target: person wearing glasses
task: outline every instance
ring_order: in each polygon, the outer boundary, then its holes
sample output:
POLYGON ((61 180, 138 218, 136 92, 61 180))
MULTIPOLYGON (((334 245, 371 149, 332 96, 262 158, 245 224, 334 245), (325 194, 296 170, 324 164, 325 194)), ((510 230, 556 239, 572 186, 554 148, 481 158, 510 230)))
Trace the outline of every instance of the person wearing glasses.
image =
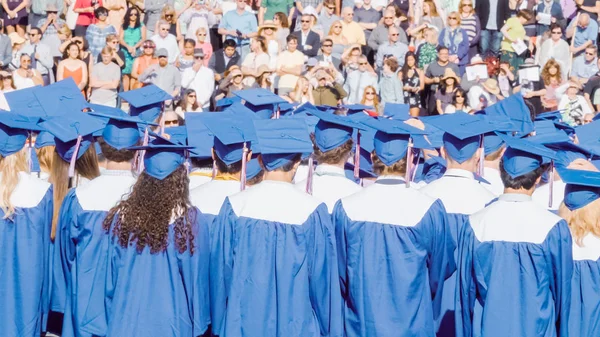
POLYGON ((39 27, 42 31, 43 36, 41 40, 43 44, 49 46, 54 58, 61 57, 62 53, 58 50, 62 43, 60 38, 58 32, 66 23, 65 21, 58 16, 58 10, 56 4, 49 4, 46 10, 47 17, 40 20, 37 27, 39 27))
POLYGON ((447 47, 449 51, 449 61, 459 66, 460 76, 464 73, 465 66, 469 63, 468 53, 469 51, 469 39, 466 31, 460 27, 461 20, 458 12, 452 12, 448 15, 447 26, 441 32, 439 36, 439 45, 442 46, 447 47))
POLYGON ((340 70, 341 64, 341 60, 332 54, 333 48, 333 40, 329 38, 326 38, 321 45, 321 54, 317 56, 317 60, 321 62, 325 62, 333 66, 336 70, 340 70))
POLYGON ((157 50, 163 48, 167 50, 169 55, 169 64, 174 64, 178 57, 180 53, 180 49, 177 40, 175 36, 169 33, 170 26, 172 26, 167 22, 162 19, 159 23, 159 32, 150 38, 155 44, 157 50))
POLYGON ((377 53, 375 59, 375 63, 378 70, 382 69, 383 67, 384 60, 388 58, 395 58, 398 62, 400 67, 402 67, 404 63, 405 55, 409 50, 407 45, 399 41, 399 29, 393 26, 389 28, 388 33, 388 42, 382 45, 377 49, 377 53))
POLYGON ((33 87, 39 85, 44 85, 43 81, 42 76, 38 70, 31 68, 31 56, 28 54, 21 54, 20 57, 19 68, 13 72, 13 76, 14 84, 17 90, 33 87))
POLYGON ((215 76, 212 69, 204 66, 204 53, 202 49, 196 48, 194 52, 194 64, 183 72, 181 83, 182 87, 186 89, 191 89, 196 92, 198 104, 204 109, 208 109, 210 105, 210 100, 212 96, 215 86, 214 87, 215 76))
POLYGON ((182 36, 180 26, 178 22, 178 15, 174 8, 170 5, 166 5, 161 12, 160 20, 155 23, 157 24, 153 28, 153 32, 156 33, 159 31, 159 22, 163 20, 169 23, 170 25, 169 29, 169 33, 176 37, 179 43, 183 37, 182 36))
POLYGON ((144 0, 140 1, 138 0, 133 3, 140 8, 144 13, 144 25, 146 26, 148 35, 149 37, 153 36, 156 32, 154 31, 156 26, 157 22, 161 21, 161 14, 164 7, 170 4, 173 5, 173 0, 144 0))
POLYGON ((182 78, 181 74, 177 68, 169 63, 169 52, 163 48, 157 50, 156 55, 158 59, 158 64, 155 64, 148 67, 139 77, 140 82, 148 83, 152 83, 171 95, 172 97, 176 97, 179 95, 181 88, 182 78))
POLYGON ((87 28, 85 38, 89 44, 89 49, 95 59, 97 58, 102 50, 106 44, 106 40, 107 36, 112 34, 117 36, 117 31, 113 26, 108 23, 108 10, 103 7, 99 7, 95 12, 96 22, 92 24, 87 28))
POLYGON ((369 64, 366 56, 362 55, 358 57, 358 69, 351 72, 348 76, 344 85, 344 90, 348 93, 348 97, 344 100, 346 104, 357 104, 361 101, 364 91, 368 86, 372 86, 377 92, 378 86, 378 76, 369 64))
POLYGON ((478 47, 480 39, 481 29, 481 24, 479 18, 474 10, 473 4, 473 0, 462 0, 459 5, 460 19, 460 24, 462 29, 466 31, 468 36, 469 42, 469 59, 478 54, 478 47))
POLYGON ((324 11, 323 9, 319 17, 318 16, 318 21, 322 28, 324 33, 329 32, 332 24, 337 21, 341 19, 337 14, 336 16, 337 8, 335 0, 327 0, 323 2, 324 11))
POLYGON ((187 112, 202 112, 202 107, 198 104, 196 92, 192 89, 186 89, 183 96, 175 110, 175 112, 180 118, 184 118, 184 114, 187 112))
MULTIPOLYGON (((550 38, 544 41, 541 46, 539 53, 540 58, 539 59, 540 66, 543 67, 551 58, 558 62, 563 69, 568 69, 570 62, 569 44, 563 39, 563 30, 559 24, 554 23, 550 25, 550 38)), ((567 71, 566 70, 563 74, 566 80, 567 71)))
MULTIPOLYGON (((106 38, 106 43, 105 47, 109 47, 112 52, 112 62, 118 65, 120 69, 124 69, 126 65, 125 62, 125 56, 124 52, 120 48, 119 40, 117 35, 110 34, 106 38)), ((101 62, 102 60, 101 56, 99 55, 96 62, 101 62)))
POLYGON ((146 28, 141 23, 140 12, 139 8, 132 6, 126 12, 119 38, 120 43, 123 48, 125 66, 123 69, 123 81, 124 91, 128 91, 134 87, 135 81, 131 76, 134 60, 141 46, 146 39, 146 28))
MULTIPOLYGON (((377 50, 381 45, 385 44, 388 40, 388 31, 391 27, 395 27, 394 21, 395 19, 395 11, 391 8, 384 11, 382 22, 376 26, 371 33, 368 40, 368 46, 373 50, 377 50)), ((408 41, 406 33, 402 28, 397 27, 399 35, 398 37, 398 41, 407 45, 408 45, 408 41)))
POLYGON ((31 28, 29 34, 29 42, 25 44, 19 53, 19 61, 24 53, 30 56, 31 63, 29 65, 31 69, 37 70, 42 77, 44 85, 48 85, 55 79, 51 70, 54 65, 52 54, 49 47, 41 42, 42 32, 40 28, 31 28))
POLYGON ((574 59, 571 71, 571 75, 570 79, 578 84, 583 85, 593 76, 599 71, 597 53, 597 47, 593 45, 586 48, 583 57, 579 57, 574 59))
POLYGON ((311 19, 310 15, 304 14, 301 18, 301 30, 292 33, 298 40, 298 50, 306 56, 310 58, 317 56, 320 46, 320 39, 319 35, 311 30, 311 19))
POLYGON ((143 87, 143 83, 138 81, 139 75, 145 71, 148 67, 154 64, 158 63, 158 59, 155 57, 154 53, 156 49, 155 43, 151 40, 145 40, 142 46, 142 55, 141 55, 135 59, 133 65, 132 64, 131 79, 132 83, 130 85, 131 90, 136 89, 143 87))
POLYGON ((206 44, 211 45, 210 54, 205 47, 201 47, 209 59, 212 52, 211 37, 209 33, 209 28, 215 26, 218 22, 218 20, 211 10, 209 2, 205 0, 194 0, 192 6, 184 11, 180 16, 179 21, 185 24, 187 28, 185 38, 194 39, 198 48, 200 44, 206 44), (205 32, 199 33, 199 29, 204 29, 205 32))
POLYGON ((353 44, 357 43, 361 45, 366 45, 366 38, 364 30, 362 26, 354 20, 354 9, 351 7, 344 7, 342 11, 342 19, 341 23, 342 27, 342 34, 347 40, 347 44, 353 44))

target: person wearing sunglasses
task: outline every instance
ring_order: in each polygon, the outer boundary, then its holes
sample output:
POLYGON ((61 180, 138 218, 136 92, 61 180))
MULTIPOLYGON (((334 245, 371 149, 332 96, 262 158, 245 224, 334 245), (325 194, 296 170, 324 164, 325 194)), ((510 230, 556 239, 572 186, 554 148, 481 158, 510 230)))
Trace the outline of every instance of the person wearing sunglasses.
POLYGON ((320 24, 322 28, 324 33, 328 33, 333 23, 341 19, 337 14, 337 8, 335 0, 325 0, 323 3, 324 10, 322 10, 320 15, 317 20, 320 24))
POLYGON ((156 47, 155 43, 151 40, 146 40, 142 45, 142 54, 135 59, 132 67, 131 76, 133 83, 129 85, 132 89, 137 89, 143 87, 143 83, 139 82, 139 75, 142 73, 150 66, 158 63, 158 58, 154 54, 156 47))
POLYGON ((204 59, 205 55, 202 49, 196 48, 194 51, 194 61, 193 65, 185 70, 182 75, 181 80, 182 88, 191 89, 196 92, 198 104, 204 109, 208 109, 210 104, 210 100, 214 91, 215 86, 214 83, 215 76, 213 71, 211 68, 204 66, 204 59))
POLYGON ((59 58, 63 55, 59 50, 60 45, 61 47, 62 42, 59 36, 59 31, 62 26, 66 25, 66 22, 58 16, 57 7, 55 4, 49 4, 46 10, 47 17, 39 21, 39 26, 43 34, 41 42, 49 46, 53 57, 55 58, 59 58))
POLYGON ((448 16, 447 25, 441 32, 439 37, 440 45, 448 48, 449 52, 449 61, 458 65, 459 69, 460 75, 464 74, 464 70, 469 61, 468 55, 469 49, 469 38, 466 31, 460 27, 461 20, 458 12, 451 12, 448 16))
POLYGON ((318 53, 320 46, 320 36, 316 33, 311 30, 312 20, 312 15, 304 14, 301 18, 301 30, 291 33, 298 38, 298 50, 308 57, 316 57, 318 53))
MULTIPOLYGON (((571 56, 569 50, 569 45, 563 38, 563 29, 559 24, 555 23, 550 25, 550 38, 545 40, 542 44, 539 53, 539 62, 542 67, 551 59, 555 60, 560 64, 563 69, 567 69, 568 65, 569 65, 571 56)), ((566 79, 567 72, 565 70, 564 74, 566 79)))
POLYGON ((358 69, 351 72, 348 76, 344 85, 344 90, 348 93, 348 97, 344 100, 346 104, 357 104, 361 101, 363 94, 368 86, 372 86, 377 92, 378 84, 378 77, 372 67, 368 64, 367 57, 363 55, 358 57, 358 69))
POLYGON ((180 27, 178 21, 178 15, 174 8, 170 5, 165 5, 162 9, 159 22, 158 20, 153 28, 154 33, 158 33, 160 28, 158 25, 160 24, 160 21, 164 20, 170 24, 169 33, 175 36, 179 43, 183 38, 180 27))
POLYGON ((182 118, 186 112, 202 112, 202 107, 198 104, 196 92, 192 89, 186 89, 181 100, 175 110, 175 112, 178 116, 182 118))
POLYGON ((123 48, 125 66, 123 70, 123 82, 124 92, 134 88, 135 81, 131 76, 134 60, 137 55, 138 51, 146 39, 146 28, 141 23, 141 12, 139 8, 132 6, 126 12, 119 38, 120 43, 123 48))
POLYGON ((112 34, 117 36, 117 32, 114 26, 110 25, 108 22, 108 9, 103 7, 99 7, 95 12, 96 22, 92 24, 87 28, 85 38, 89 44, 89 49, 94 59, 97 59, 100 54, 101 50, 106 46, 106 40, 107 36, 112 34))
POLYGON ((574 41, 570 50, 574 57, 576 56, 580 56, 588 46, 597 44, 598 26, 596 19, 592 19, 589 13, 584 13, 579 14, 579 20, 572 20, 568 27, 566 28, 565 33, 567 39, 573 39, 574 41))
MULTIPOLYGON (((391 26, 396 26, 394 22, 395 18, 395 12, 393 8, 385 9, 382 22, 377 25, 373 30, 370 35, 368 39, 368 45, 371 49, 376 50, 382 45, 388 41, 388 31, 391 26)), ((406 33, 403 28, 397 27, 399 32, 398 41, 407 45, 408 45, 408 41, 406 33)))
POLYGON ((168 60, 169 64, 174 64, 178 57, 180 53, 180 49, 178 44, 177 39, 173 34, 170 34, 170 29, 171 25, 168 21, 161 20, 159 23, 159 32, 150 38, 155 44, 157 50, 163 48, 167 50, 169 55, 169 59, 168 60))
MULTIPOLYGON (((156 33, 158 33, 155 28, 157 23, 161 20, 161 14, 163 9, 169 4, 169 0, 144 0, 138 5, 144 12, 144 24, 147 30, 147 36, 152 37, 156 33)), ((138 2, 136 0, 136 5, 138 2)))
POLYGON ((582 57, 578 57, 574 59, 571 70, 570 79, 580 84, 580 85, 584 85, 587 81, 599 71, 597 54, 598 50, 596 46, 592 45, 585 49, 584 55, 582 57))
POLYGON ((182 76, 179 70, 173 65, 168 62, 169 58, 169 52, 163 48, 157 50, 156 55, 158 58, 158 64, 154 64, 148 67, 139 77, 140 82, 147 83, 152 83, 171 95, 172 97, 176 97, 180 94, 182 79, 181 81, 182 76))
POLYGON ((42 33, 41 29, 37 28, 31 28, 29 34, 29 41, 21 49, 19 53, 19 58, 25 54, 29 55, 31 61, 30 68, 37 70, 40 75, 42 76, 44 85, 50 84, 53 74, 51 70, 54 66, 54 62, 50 48, 46 44, 41 43, 42 33))
POLYGON ((398 62, 401 68, 404 64, 404 59, 406 54, 409 50, 407 45, 399 41, 399 34, 400 36, 399 28, 393 26, 388 29, 388 42, 379 46, 376 53, 375 62, 377 69, 381 70, 383 67, 384 60, 388 58, 395 58, 398 62))
POLYGON ((215 26, 218 22, 218 18, 213 13, 208 1, 202 0, 194 0, 192 6, 186 9, 179 18, 179 21, 187 27, 185 36, 184 37, 188 39, 195 39, 197 48, 202 48, 209 59, 212 53, 211 36, 209 28, 215 26), (207 46, 211 46, 210 53, 207 46), (200 33, 199 29, 203 29, 204 31, 200 33))
POLYGON ((481 24, 479 18, 474 10, 473 0, 462 0, 459 5, 460 21, 461 28, 466 31, 468 36, 469 42, 469 59, 478 54, 478 47, 480 39, 481 28, 481 24))

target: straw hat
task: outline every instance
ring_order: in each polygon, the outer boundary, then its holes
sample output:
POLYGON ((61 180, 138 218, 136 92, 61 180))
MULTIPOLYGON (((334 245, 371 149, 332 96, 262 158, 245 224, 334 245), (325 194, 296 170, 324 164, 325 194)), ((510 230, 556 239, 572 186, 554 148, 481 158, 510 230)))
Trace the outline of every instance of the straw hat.
POLYGON ((489 78, 481 85, 487 90, 487 91, 495 95, 497 95, 500 93, 500 89, 499 89, 497 80, 489 78))
POLYGON ((456 82, 456 83, 460 83, 460 79, 456 73, 450 68, 446 68, 444 74, 442 78, 442 81, 444 81, 449 78, 454 78, 456 82))
POLYGON ((26 39, 22 37, 16 32, 13 32, 8 35, 11 41, 11 45, 13 46, 17 44, 22 44, 26 42, 26 39))
POLYGON ((261 35, 263 30, 267 28, 270 28, 274 30, 275 32, 277 29, 277 27, 272 20, 265 20, 262 25, 261 24, 258 28, 258 33, 259 37, 261 35))
POLYGON ((263 64, 264 65, 259 66, 256 72, 256 73, 255 77, 259 77, 263 75, 265 73, 271 73, 272 71, 267 65, 263 64))

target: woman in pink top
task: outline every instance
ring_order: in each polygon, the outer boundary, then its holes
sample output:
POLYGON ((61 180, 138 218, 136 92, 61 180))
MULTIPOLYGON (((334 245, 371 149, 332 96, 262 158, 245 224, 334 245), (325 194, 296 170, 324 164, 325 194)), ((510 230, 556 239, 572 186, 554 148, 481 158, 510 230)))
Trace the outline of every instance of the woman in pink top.
POLYGON ((76 22, 75 32, 75 36, 85 37, 87 28, 90 25, 95 22, 94 11, 99 7, 103 6, 103 0, 76 0, 76 2, 73 11, 79 14, 78 18, 76 22))
POLYGON ((201 27, 197 29, 196 34, 196 48, 201 48, 203 51, 205 56, 204 57, 204 66, 208 66, 208 63, 213 52, 213 48, 211 44, 210 43, 206 41, 208 31, 205 27, 201 27))

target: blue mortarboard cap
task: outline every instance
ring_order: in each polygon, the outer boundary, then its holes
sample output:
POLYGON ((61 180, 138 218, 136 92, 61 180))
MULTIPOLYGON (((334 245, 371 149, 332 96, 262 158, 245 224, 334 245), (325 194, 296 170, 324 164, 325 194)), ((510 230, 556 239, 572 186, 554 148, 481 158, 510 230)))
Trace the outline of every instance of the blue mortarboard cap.
POLYGON ((149 175, 157 179, 162 180, 167 177, 185 162, 185 151, 191 148, 191 147, 174 143, 162 137, 157 137, 150 142, 145 146, 135 146, 128 149, 134 150, 145 150, 144 161, 144 171, 149 175))
POLYGON ((504 144, 504 140, 495 132, 489 132, 484 134, 484 148, 485 156, 489 155, 501 148, 504 144))
POLYGON ((419 180, 429 183, 438 179, 446 172, 447 167, 447 163, 445 159, 439 156, 432 156, 423 163, 423 169, 421 173, 421 176, 419 180))
MULTIPOLYGON (((484 109, 486 115, 493 120, 510 120, 513 124, 516 130, 523 135, 526 135, 532 132, 534 128, 529 109, 525 103, 521 93, 517 93, 484 109)), ((496 129, 496 131, 504 131, 500 130, 496 129)))
POLYGON ((556 159, 555 152, 542 145, 526 139, 521 139, 513 137, 501 135, 501 136, 506 143, 507 147, 503 157, 503 166, 505 171, 513 178, 526 174, 538 168, 545 163, 545 159, 556 159))
POLYGON ((251 160, 247 162, 246 171, 246 179, 249 180, 257 176, 262 170, 262 168, 258 160, 258 154, 253 154, 251 160))
POLYGON ((252 110, 240 102, 236 102, 222 111, 225 113, 229 113, 238 116, 242 116, 246 118, 253 119, 260 119, 261 117, 252 110))
POLYGON ((356 122, 349 118, 344 116, 339 116, 329 112, 323 112, 319 110, 315 110, 311 113, 320 119, 315 128, 315 142, 321 151, 326 152, 334 149, 340 146, 352 138, 353 130, 356 129, 364 130, 367 128, 360 123, 356 122))
POLYGON ((56 144, 54 135, 46 131, 42 131, 36 136, 35 143, 35 148, 37 149, 48 146, 55 146, 56 144))
POLYGON ((186 126, 176 126, 178 127, 173 127, 165 128, 165 132, 168 136, 170 141, 176 144, 181 145, 187 145, 187 131, 185 127, 186 126))
POLYGON ((268 120, 255 120, 254 123, 256 133, 260 147, 263 163, 268 171, 272 171, 284 165, 294 158, 298 154, 306 154, 312 152, 312 143, 308 132, 308 128, 304 119, 298 118, 284 118, 286 119, 268 120))
POLYGON ((102 136, 108 145, 118 150, 133 146, 137 144, 141 137, 140 130, 139 132, 140 126, 147 123, 137 117, 128 115, 122 116, 115 116, 97 113, 98 112, 90 112, 89 114, 96 117, 109 119, 108 120, 102 132, 102 136))
POLYGON ((82 136, 83 138, 78 151, 77 160, 81 157, 93 142, 93 133, 103 128, 104 124, 102 121, 87 114, 79 112, 51 118, 39 124, 49 132, 55 136, 56 146, 56 150, 60 157, 67 162, 71 160, 76 149, 76 145, 78 136, 82 136))
POLYGON ((213 147, 218 158, 228 165, 241 161, 243 156, 244 143, 249 150, 253 141, 256 142, 257 138, 252 121, 252 119, 245 118, 227 113, 219 113, 212 115, 216 118, 208 118, 204 120, 205 125, 214 135, 214 143, 213 147))
POLYGON ((579 209, 600 198, 600 172, 587 171, 581 170, 564 169, 558 171, 559 174, 562 180, 566 183, 564 199, 565 206, 571 210, 579 209))
POLYGON ((567 166, 571 164, 574 160, 579 159, 590 160, 594 158, 599 158, 591 152, 580 146, 568 141, 568 142, 545 144, 545 146, 551 149, 556 151, 556 159, 554 162, 554 164, 557 169, 566 169, 567 166))
POLYGON ((213 118, 216 113, 208 112, 204 112, 200 113, 185 113, 185 127, 188 135, 187 142, 189 146, 193 146, 190 152, 191 157, 206 159, 212 157, 212 150, 214 143, 214 133, 208 129, 204 122, 205 118, 213 118))
POLYGON ((377 130, 374 137, 374 149, 378 156, 385 165, 389 166, 405 157, 408 149, 410 137, 413 134, 424 134, 424 131, 415 128, 401 121, 385 119, 380 119, 370 118, 372 119, 364 120, 362 123, 373 129, 377 130))
POLYGON ((216 107, 221 108, 225 108, 230 106, 234 104, 234 103, 241 102, 241 98, 234 96, 235 97, 230 97, 219 99, 221 100, 216 101, 216 107))
POLYGON ((21 150, 24 146, 29 134, 29 131, 33 129, 39 129, 35 118, 30 118, 9 112, 2 112, 0 115, 0 154, 4 157, 15 153, 21 150))
POLYGON ((348 104, 346 105, 342 105, 342 109, 343 108, 347 110, 347 114, 349 115, 357 113, 362 112, 365 110, 371 110, 374 108, 371 106, 369 106, 361 104, 348 104))
POLYGON ((600 153, 600 120, 598 121, 594 121, 591 123, 575 127, 575 132, 579 141, 579 145, 597 154, 600 153))
POLYGON ((20 114, 28 116, 32 116, 47 117, 46 112, 37 98, 34 94, 34 91, 41 87, 34 87, 11 91, 4 94, 11 111, 16 112, 20 114))
POLYGON ((173 99, 173 97, 169 94, 155 85, 152 84, 136 90, 132 90, 120 93, 119 96, 130 104, 130 114, 137 117, 139 114, 141 119, 152 122, 159 116, 162 108, 162 104, 164 101, 173 99))
POLYGON ((548 144, 565 142, 569 142, 570 138, 566 132, 557 128, 554 122, 550 120, 539 120, 534 122, 535 132, 535 136, 529 138, 529 140, 542 144, 548 144))
MULTIPOLYGON (((88 103, 88 113, 94 114, 98 114, 100 118, 102 115, 107 116, 115 116, 117 117, 122 116, 126 116, 130 115, 128 114, 121 109, 113 107, 111 107, 99 104, 94 104, 90 103, 89 105, 88 103)), ((108 117, 105 118, 108 120, 108 117)))
POLYGON ((407 104, 386 103, 384 109, 384 113, 383 111, 384 116, 393 119, 400 120, 404 121, 405 120, 409 120, 410 116, 409 112, 410 106, 407 104))
POLYGON ((42 104, 46 116, 57 116, 65 114, 68 110, 69 113, 82 111, 88 107, 88 103, 75 82, 72 77, 68 77, 45 87, 37 87, 33 92, 38 101, 42 104))
POLYGON ((287 101, 281 97, 275 94, 271 91, 266 89, 260 88, 255 89, 251 89, 235 91, 234 90, 233 94, 242 99, 248 103, 254 106, 275 105, 273 104, 287 103, 287 101))
POLYGON ((287 103, 282 103, 278 104, 278 105, 280 112, 281 115, 287 115, 285 114, 295 113, 295 109, 299 106, 299 104, 295 102, 293 103, 285 102, 287 103))
POLYGON ((544 112, 535 116, 535 120, 533 121, 548 120, 553 122, 557 121, 561 121, 562 117, 561 112, 559 111, 552 111, 548 112, 544 112))
MULTIPOLYGON (((376 178, 377 176, 370 170, 370 166, 366 169, 362 166, 362 162, 361 160, 361 165, 359 169, 359 173, 358 177, 359 179, 370 178, 376 178)), ((351 163, 345 163, 344 166, 345 175, 348 179, 353 181, 358 182, 354 175, 355 166, 351 163)))
POLYGON ((484 118, 480 116, 472 115, 462 112, 457 112, 453 114, 442 115, 438 118, 430 119, 428 123, 445 132, 443 136, 443 143, 447 153, 450 157, 460 163, 472 158, 481 144, 481 136, 486 133, 494 130, 494 125, 484 118))

